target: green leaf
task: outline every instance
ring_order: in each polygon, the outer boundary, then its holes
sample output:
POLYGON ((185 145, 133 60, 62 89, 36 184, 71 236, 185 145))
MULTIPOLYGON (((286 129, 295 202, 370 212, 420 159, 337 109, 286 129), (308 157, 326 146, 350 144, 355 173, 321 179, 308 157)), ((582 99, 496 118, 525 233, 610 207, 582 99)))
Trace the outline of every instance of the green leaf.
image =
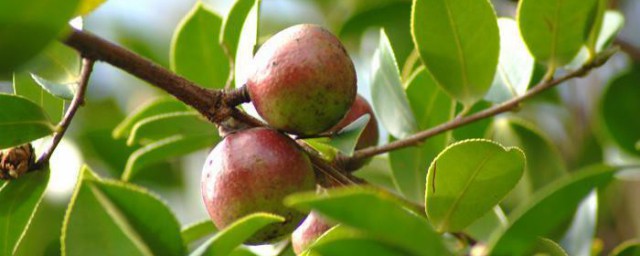
POLYGON ((598 214, 598 194, 593 190, 580 204, 577 209, 570 226, 566 233, 560 242, 563 248, 565 248, 569 255, 589 255, 591 252, 594 239, 596 233, 596 229, 598 214))
POLYGON ((79 0, 33 0, 29 1, 12 0, 0 2, 0 39, 0 68, 0 74, 13 72, 28 61, 34 57, 59 35, 76 10, 79 0))
POLYGON ((629 240, 625 242, 624 242, 613 249, 609 255, 612 256, 635 256, 640 255, 640 241, 636 240, 629 240))
POLYGON ((227 255, 249 238, 256 232, 262 228, 270 224, 284 221, 284 218, 276 215, 265 213, 254 213, 238 220, 219 232, 192 253, 190 254, 191 256, 214 255, 227 255))
POLYGON ((147 145, 133 152, 127 162, 125 170, 122 174, 121 179, 125 181, 129 181, 139 174, 140 171, 145 167, 151 164, 160 162, 167 159, 167 158, 180 156, 189 153, 214 145, 220 138, 216 135, 204 134, 206 135, 191 135, 187 136, 183 135, 175 135, 147 145))
POLYGON ((175 99, 166 97, 163 97, 152 100, 138 108, 119 124, 117 126, 113 131, 112 136, 115 138, 123 138, 129 135, 134 125, 144 119, 150 117, 162 114, 173 112, 185 111, 190 110, 185 104, 175 99))
POLYGON ((554 69, 556 67, 562 66, 569 63, 576 55, 587 40, 593 23, 594 17, 592 17, 597 7, 597 0, 523 0, 519 2, 517 19, 522 36, 529 50, 537 61, 545 63, 554 69))
POLYGON ((464 232, 476 240, 481 241, 486 243, 491 237, 495 232, 499 232, 507 227, 508 223, 507 218, 502 210, 499 206, 495 206, 493 210, 489 211, 483 216, 475 221, 464 230, 464 232))
POLYGON ((0 255, 14 255, 18 245, 24 236, 35 213, 43 197, 44 191, 48 184, 50 171, 47 168, 40 171, 32 172, 23 176, 16 180, 8 181, 2 186, 0 186, 0 201, 2 205, 0 208, 0 234, 0 255))
POLYGON ((426 208, 427 216, 439 232, 454 231, 460 231, 484 215, 501 201, 515 186, 523 174, 525 163, 524 153, 519 149, 514 147, 506 148, 495 142, 477 139, 479 140, 466 140, 451 145, 441 152, 431 164, 427 175, 426 208))
POLYGON ((80 78, 81 62, 79 54, 74 50, 59 42, 53 42, 42 54, 35 59, 29 70, 32 74, 35 81, 46 90, 57 97, 67 100, 71 100, 77 89, 77 83, 80 78))
POLYGON ((535 245, 534 250, 535 255, 540 255, 540 254, 544 255, 553 256, 568 256, 567 252, 565 252, 563 248, 555 242, 553 240, 546 238, 537 238, 536 241, 535 245))
POLYGON ((192 243, 209 235, 211 235, 217 231, 217 229, 213 223, 210 219, 207 219, 202 221, 192 224, 182 229, 181 233, 182 239, 186 246, 192 243))
POLYGON ((215 126, 203 119, 199 113, 191 111, 186 112, 176 112, 158 115, 146 118, 141 120, 135 124, 128 139, 127 144, 131 146, 137 143, 146 145, 165 138, 177 135, 191 136, 198 135, 209 135, 213 137, 217 136, 217 130, 215 126))
POLYGON ((599 51, 596 46, 602 27, 605 12, 608 4, 608 0, 597 0, 596 6, 594 12, 593 23, 590 29, 588 37, 585 46, 588 52, 590 53, 591 57, 595 57, 594 54, 599 51))
POLYGON ((367 236, 361 232, 354 229, 346 226, 342 224, 337 224, 328 230, 314 241, 309 247, 309 250, 302 253, 303 255, 308 254, 314 255, 311 253, 308 251, 313 251, 313 247, 337 240, 345 239, 366 238, 367 236))
POLYGON ((258 2, 258 0, 236 0, 223 22, 221 32, 219 37, 220 43, 230 57, 231 61, 235 61, 235 58, 237 51, 243 26, 251 10, 258 2))
POLYGON ((379 155, 373 157, 370 163, 369 163, 354 173, 355 176, 366 180, 370 183, 377 186, 384 188, 390 191, 395 191, 396 186, 394 183, 391 172, 391 168, 389 164, 389 159, 384 155, 379 155))
POLYGON ((224 88, 230 69, 229 63, 223 49, 219 42, 220 28, 222 23, 222 19, 212 11, 205 7, 201 1, 197 1, 192 10, 184 18, 174 33, 171 45, 171 69, 177 73, 184 76, 202 86, 209 88, 224 88))
POLYGON ((234 66, 234 79, 235 87, 238 88, 242 86, 250 75, 252 71, 251 67, 253 62, 253 57, 257 48, 259 33, 259 17, 261 0, 256 0, 255 3, 247 15, 242 26, 235 55, 231 57, 235 57, 234 66))
POLYGON ((636 113, 640 107, 640 87, 636 85, 640 84, 640 64, 636 64, 629 72, 613 79, 604 92, 602 98, 600 105, 600 114, 603 125, 610 138, 622 149, 628 153, 638 156, 640 152, 636 150, 635 144, 640 138, 640 119, 636 118, 630 118, 628 115, 632 113, 636 113))
POLYGON ((489 1, 485 0, 415 0, 412 13, 412 30, 413 38, 422 59, 428 69, 440 86, 455 99, 470 107, 487 93, 492 83, 498 62, 500 43, 498 27, 495 13, 489 1))
POLYGON ((6 148, 23 144, 50 134, 54 131, 55 127, 49 120, 43 109, 39 106, 25 98, 18 96, 0 93, 0 135, 0 149, 6 148))
POLYGON ((313 247, 311 250, 311 255, 316 255, 313 253, 318 253, 318 255, 333 255, 337 256, 364 255, 393 256, 404 255, 412 255, 403 250, 386 245, 373 239, 361 238, 353 238, 349 239, 343 239, 330 241, 313 247))
POLYGON ((30 100, 43 108, 52 122, 57 124, 63 117, 65 101, 54 96, 42 89, 33 79, 28 73, 13 73, 13 85, 14 93, 30 100))
POLYGON ((621 29, 624 25, 625 21, 624 16, 620 12, 614 11, 606 11, 604 15, 603 23, 597 40, 596 47, 596 51, 599 52, 610 46, 616 36, 621 29))
POLYGON ((615 170, 610 167, 597 165, 589 167, 577 172, 571 176, 561 179, 546 187, 535 194, 528 204, 524 204, 515 209, 509 217, 512 222, 508 228, 500 236, 495 236, 489 244, 488 248, 491 255, 520 255, 528 253, 534 246, 537 237, 547 235, 551 232, 559 225, 570 219, 573 215, 580 201, 595 188, 602 186, 606 184, 613 179, 615 170))
POLYGON ((97 8, 107 0, 80 0, 80 5, 77 11, 76 10, 76 15, 82 16, 86 16, 87 15, 97 8))
POLYGON ((103 180, 99 178, 86 167, 84 167, 80 176, 66 214, 62 232, 62 255, 183 255, 186 251, 180 235, 180 226, 169 207, 158 198, 142 188, 130 184, 114 181, 103 180))
POLYGON ((498 18, 498 24, 500 31, 500 52, 497 70, 491 88, 485 98, 495 103, 499 103, 524 94, 526 92, 532 78, 534 69, 534 60, 521 37, 517 23, 512 18, 498 18))
MULTIPOLYGON (((452 135, 454 141, 458 141, 468 139, 484 138, 491 123, 494 117, 488 117, 477 121, 457 128, 453 130, 452 135)), ((461 104, 456 104, 457 110, 455 116, 456 118, 467 117, 482 111, 493 106, 493 103, 483 100, 481 100, 473 105, 470 109, 466 110, 461 104)))
POLYGON ((404 138, 416 132, 418 128, 406 96, 403 91, 398 68, 393 51, 385 32, 381 29, 380 36, 380 40, 378 48, 373 55, 371 71, 372 75, 371 80, 371 89, 373 108, 377 117, 391 135, 397 138, 404 138))
POLYGON ((438 234, 434 232, 427 220, 406 209, 401 203, 383 193, 358 187, 327 190, 327 194, 319 195, 312 193, 306 193, 293 195, 285 199, 285 204, 304 210, 314 209, 322 214, 322 215, 373 236, 379 238, 414 254, 419 255, 445 255, 449 254, 438 234), (367 214, 363 214, 363 209, 367 210, 367 214), (428 253, 423 248, 429 248, 428 253))
MULTIPOLYGON (((447 144, 447 134, 443 134, 430 138, 420 145, 389 152, 389 158, 394 181, 399 191, 409 199, 415 202, 423 202, 425 191, 425 183, 428 165, 447 144)), ((445 122, 449 120, 451 110, 455 104, 447 94, 439 88, 435 81, 425 68, 421 66, 407 82, 406 92, 411 109, 420 130, 425 130, 445 122)))
POLYGON ((309 139, 305 140, 315 147, 319 147, 319 150, 325 151, 330 150, 336 150, 347 156, 352 156, 359 138, 362 132, 365 128, 370 119, 369 113, 361 116, 353 122, 348 125, 341 130, 334 136, 330 138, 319 138, 309 139), (325 147, 317 144, 323 144, 332 148, 333 149, 322 149, 325 147))

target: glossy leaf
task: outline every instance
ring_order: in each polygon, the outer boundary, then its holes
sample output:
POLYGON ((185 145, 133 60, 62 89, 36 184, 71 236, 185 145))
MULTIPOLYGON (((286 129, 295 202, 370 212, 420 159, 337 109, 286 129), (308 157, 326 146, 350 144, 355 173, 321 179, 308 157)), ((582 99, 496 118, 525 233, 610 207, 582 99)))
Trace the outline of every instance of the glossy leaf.
POLYGON ((223 22, 221 32, 219 37, 220 43, 232 60, 234 62, 243 26, 252 8, 257 4, 258 0, 236 0, 223 22))
POLYGON ((183 103, 172 98, 166 98, 164 97, 155 99, 144 104, 140 107, 134 111, 115 128, 112 134, 114 138, 123 138, 129 135, 134 125, 140 121, 146 118, 162 114, 173 112, 186 111, 190 109, 183 103))
POLYGON ((320 150, 324 151, 327 150, 336 150, 347 156, 352 156, 359 138, 368 123, 370 119, 369 114, 365 114, 357 119, 353 122, 348 125, 341 130, 334 136, 330 138, 318 138, 305 140, 308 142, 311 142, 310 145, 320 146, 320 150), (323 149, 323 147, 317 144, 323 144, 332 148, 330 149, 323 149))
POLYGON ((8 0, 0 3, 0 35, 0 63, 0 74, 10 73, 16 70, 25 63, 36 56, 40 52, 52 41, 54 40, 67 25, 68 20, 72 17, 78 6, 79 0, 34 0, 30 1, 12 0, 8 0))
POLYGON ((206 220, 195 223, 188 226, 182 229, 181 233, 182 239, 186 246, 194 242, 207 236, 215 233, 218 230, 210 219, 206 219, 206 220))
POLYGON ((79 54, 74 50, 59 42, 54 42, 39 56, 34 60, 34 64, 28 69, 32 74, 35 81, 46 90, 57 97, 70 101, 73 97, 77 88, 77 83, 80 78, 81 62, 79 54))
MULTIPOLYGON (((446 147, 447 141, 446 133, 428 139, 418 146, 406 148, 389 152, 389 159, 392 169, 394 181, 398 189, 409 199, 416 202, 423 202, 425 191, 425 181, 429 164, 437 155, 440 151, 446 147)), ((445 92, 441 90, 426 69, 422 67, 407 81, 406 92, 411 109, 420 130, 425 130, 445 122, 449 120, 451 109, 455 103, 449 97, 445 92)))
POLYGON ((465 228, 464 232, 476 240, 481 241, 486 243, 491 237, 494 233, 499 232, 507 227, 508 223, 507 217, 500 207, 496 205, 492 210, 487 212, 485 215, 475 221, 466 228, 465 228))
POLYGON ((624 25, 625 19, 623 15, 619 12, 615 11, 606 11, 604 15, 602 27, 596 43, 596 49, 598 53, 603 50, 607 47, 611 45, 614 39, 618 33, 624 25))
POLYGON ((636 85, 640 84, 640 65, 636 64, 629 72, 613 79, 604 92, 602 98, 600 108, 601 119, 610 138, 622 149, 631 154, 640 155, 640 152, 636 150, 635 144, 640 138, 640 119, 636 118, 631 118, 627 115, 631 113, 636 113, 640 107, 640 87, 636 85))
POLYGON ((534 249, 535 255, 540 255, 540 254, 544 255, 553 256, 568 256, 567 252, 565 252, 563 248, 554 241, 550 239, 546 238, 538 238, 537 237, 536 242, 534 249))
POLYGON ((139 143, 145 145, 169 137, 177 135, 191 136, 198 135, 209 135, 213 137, 217 136, 217 130, 215 126, 202 118, 200 114, 196 112, 189 111, 187 112, 176 112, 158 115, 146 118, 141 120, 135 124, 128 139, 127 144, 132 145, 139 143))
POLYGON ((209 88, 224 88, 230 69, 229 63, 222 47, 219 43, 220 28, 222 23, 222 19, 212 11, 205 7, 203 3, 198 1, 193 8, 181 22, 174 34, 171 45, 171 69, 177 73, 184 76, 202 86, 209 88))
POLYGON ((501 235, 495 236, 489 244, 490 254, 503 255, 520 255, 525 254, 531 250, 535 244, 535 239, 540 236, 545 236, 554 230, 557 226, 571 218, 581 200, 593 189, 604 185, 613 179, 615 171, 613 168, 602 166, 592 166, 577 172, 571 176, 557 181, 536 193, 529 203, 516 208, 509 217, 511 224, 501 235))
POLYGON ((142 188, 121 182, 102 180, 85 167, 82 171, 65 217, 61 239, 62 249, 62 255, 156 255, 160 254, 181 255, 185 253, 185 248, 181 239, 179 223, 168 207, 158 198, 142 188))
POLYGON ((253 62, 253 58, 254 54, 257 49, 259 29, 258 31, 259 23, 260 4, 261 0, 257 0, 247 15, 242 26, 236 51, 234 65, 234 79, 235 87, 238 88, 244 84, 251 73, 252 69, 250 68, 253 62))
POLYGON ((214 255, 227 255, 249 238, 257 231, 270 224, 284 221, 284 218, 276 215, 265 213, 254 213, 238 220, 219 232, 192 253, 190 254, 191 256, 214 255))
POLYGON ((38 85, 28 73, 14 73, 13 78, 13 89, 15 94, 25 97, 38 105, 45 110, 47 115, 53 123, 58 123, 63 117, 65 101, 52 95, 47 92, 38 85))
POLYGON ((212 146, 220 139, 216 136, 207 134, 205 135, 188 136, 182 135, 175 135, 147 145, 133 152, 127 161, 126 167, 122 175, 121 179, 125 181, 129 181, 139 174, 140 171, 145 167, 151 164, 160 162, 168 158, 180 156, 189 153, 212 146))
POLYGON ((0 208, 0 234, 0 255, 14 255, 18 245, 24 236, 35 213, 41 201, 49 180, 49 176, 50 172, 48 168, 43 170, 26 174, 18 179, 6 182, 6 184, 0 186, 0 201, 2 205, 0 208))
POLYGON ((6 148, 23 144, 50 134, 54 131, 55 127, 49 120, 46 114, 42 108, 28 99, 22 97, 0 93, 0 135, 0 149, 6 148))
POLYGON ((385 32, 381 29, 379 45, 373 56, 371 70, 372 75, 371 80, 372 105, 378 119, 390 134, 397 138, 404 138, 416 132, 418 128, 401 83, 399 71, 393 51, 385 32))
POLYGON ((512 98, 522 95, 526 92, 532 78, 534 67, 534 60, 527 48, 520 34, 517 23, 512 18, 499 18, 498 23, 500 31, 500 52, 497 70, 491 87, 485 98, 491 101, 497 103, 503 102, 512 98))
POLYGON ((441 87, 455 99, 469 107, 483 97, 489 89, 495 73, 498 62, 500 44, 498 27, 495 12, 488 0, 414 0, 411 23, 413 38, 422 59, 427 68, 441 87))
POLYGON ((596 234, 596 229, 598 214, 598 194, 593 190, 580 204, 577 209, 570 226, 561 241, 561 245, 566 250, 569 255, 588 255, 591 253, 593 241, 596 234))
POLYGON ((593 15, 597 6, 597 0, 524 0, 519 2, 517 19, 522 36, 529 50, 538 62, 543 62, 553 67, 558 67, 569 63, 576 55, 587 40, 594 20, 593 15))
POLYGON ((400 249, 395 248, 372 239, 362 238, 342 239, 323 243, 312 248, 312 253, 318 253, 318 255, 332 255, 339 256, 362 255, 396 256, 401 255, 412 255, 400 249))
POLYGON ((497 143, 486 140, 466 140, 451 145, 441 152, 431 164, 427 177, 426 204, 427 216, 439 232, 462 230, 474 221, 484 215, 504 198, 515 186, 523 174, 525 163, 525 157, 523 152, 517 148, 506 148, 497 143))
POLYGON ((344 188, 342 189, 329 190, 327 194, 319 195, 312 193, 306 193, 293 195, 285 199, 285 204, 304 210, 314 209, 324 216, 372 236, 377 237, 416 255, 424 255, 428 253, 423 248, 429 248, 428 254, 439 255, 449 255, 440 237, 432 228, 427 220, 406 209, 401 203, 380 192, 362 188, 344 188), (362 215, 362 209, 367 209, 368 214, 362 215))

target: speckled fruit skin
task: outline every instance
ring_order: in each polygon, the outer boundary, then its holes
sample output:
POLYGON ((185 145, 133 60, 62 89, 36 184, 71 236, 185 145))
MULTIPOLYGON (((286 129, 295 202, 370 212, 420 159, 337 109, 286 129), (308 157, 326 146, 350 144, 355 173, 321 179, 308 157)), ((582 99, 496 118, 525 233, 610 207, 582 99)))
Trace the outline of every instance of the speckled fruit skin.
POLYGON ((289 133, 301 135, 311 135, 323 132, 332 127, 342 119, 353 102, 357 93, 356 75, 353 63, 340 41, 328 31, 316 25, 304 24, 290 27, 274 35, 259 49, 254 58, 252 74, 246 84, 252 102, 260 116, 272 127, 289 133))
POLYGON ((311 163, 307 155, 299 149, 293 140, 274 130, 266 128, 252 128, 227 135, 210 153, 205 163, 202 174, 201 186, 203 199, 208 212, 212 220, 218 228, 222 229, 242 217, 255 212, 267 212, 282 216, 286 218, 285 222, 270 225, 259 231, 247 241, 247 244, 261 244, 269 242, 288 234, 293 231, 304 217, 302 213, 284 206, 282 202, 285 197, 295 192, 312 191, 315 187, 315 178, 311 163))
POLYGON ((291 241, 294 252, 299 255, 305 250, 319 237, 332 227, 329 223, 317 214, 316 212, 312 211, 303 222, 292 234, 291 241))
MULTIPOLYGON (((372 146, 376 146, 378 144, 379 132, 376 118, 370 104, 361 95, 357 95, 356 99, 344 118, 334 127, 330 130, 336 132, 342 129, 356 120, 360 117, 366 114, 370 114, 370 118, 357 143, 355 149, 360 149, 372 146)), ((364 159, 360 161, 350 162, 345 168, 349 171, 353 171, 360 168, 371 159, 364 159)))

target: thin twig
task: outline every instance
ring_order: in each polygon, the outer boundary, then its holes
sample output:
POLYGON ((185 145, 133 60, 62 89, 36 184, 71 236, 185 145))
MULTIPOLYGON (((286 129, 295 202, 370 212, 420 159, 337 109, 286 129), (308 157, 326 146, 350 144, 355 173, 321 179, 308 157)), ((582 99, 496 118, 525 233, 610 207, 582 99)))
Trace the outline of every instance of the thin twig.
POLYGON ((636 61, 640 61, 640 49, 635 46, 632 44, 622 39, 618 38, 616 38, 614 42, 615 44, 619 46, 622 51, 629 55, 632 59, 636 61))
POLYGON ((584 65, 580 68, 556 79, 544 80, 522 95, 487 109, 465 117, 452 119, 452 120, 434 127, 417 133, 405 138, 388 143, 388 144, 376 147, 370 147, 355 151, 350 161, 355 161, 402 148, 413 146, 418 144, 429 138, 439 134, 462 126, 471 123, 509 111, 518 107, 520 103, 537 95, 546 90, 573 78, 584 76, 592 70, 604 64, 617 50, 615 48, 603 52, 592 61, 584 65))
POLYGON ((64 136, 71 122, 80 106, 84 104, 84 99, 88 83, 93 70, 94 60, 87 58, 82 58, 82 67, 80 79, 77 83, 78 87, 70 104, 63 118, 58 125, 57 130, 54 134, 51 144, 46 150, 38 159, 35 165, 37 169, 47 163, 58 145, 64 136))

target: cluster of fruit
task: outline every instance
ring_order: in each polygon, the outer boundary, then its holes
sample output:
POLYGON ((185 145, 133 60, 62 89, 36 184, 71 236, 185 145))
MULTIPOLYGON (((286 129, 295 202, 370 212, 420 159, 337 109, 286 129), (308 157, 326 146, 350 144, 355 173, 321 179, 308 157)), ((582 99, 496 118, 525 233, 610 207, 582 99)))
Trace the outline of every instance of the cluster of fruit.
MULTIPOLYGON (((273 241, 291 233, 300 223, 305 216, 301 213, 283 206, 283 198, 292 193, 316 189, 315 175, 309 157, 288 134, 306 136, 338 131, 365 114, 371 116, 356 145, 356 149, 376 145, 378 140, 378 128, 371 107, 357 92, 355 68, 342 43, 328 31, 319 26, 303 24, 288 28, 274 35, 257 52, 254 59, 252 74, 248 79, 246 86, 252 103, 261 117, 267 122, 270 127, 251 128, 230 133, 212 150, 203 168, 202 181, 202 195, 209 214, 218 228, 223 228, 242 217, 255 212, 268 212, 285 217, 285 222, 271 225, 257 232, 247 243, 260 244, 273 241)), ((294 248, 299 252, 311 240, 330 227, 312 213, 293 235, 294 248)), ((354 170, 362 166, 364 162, 349 164, 346 169, 354 170)))

